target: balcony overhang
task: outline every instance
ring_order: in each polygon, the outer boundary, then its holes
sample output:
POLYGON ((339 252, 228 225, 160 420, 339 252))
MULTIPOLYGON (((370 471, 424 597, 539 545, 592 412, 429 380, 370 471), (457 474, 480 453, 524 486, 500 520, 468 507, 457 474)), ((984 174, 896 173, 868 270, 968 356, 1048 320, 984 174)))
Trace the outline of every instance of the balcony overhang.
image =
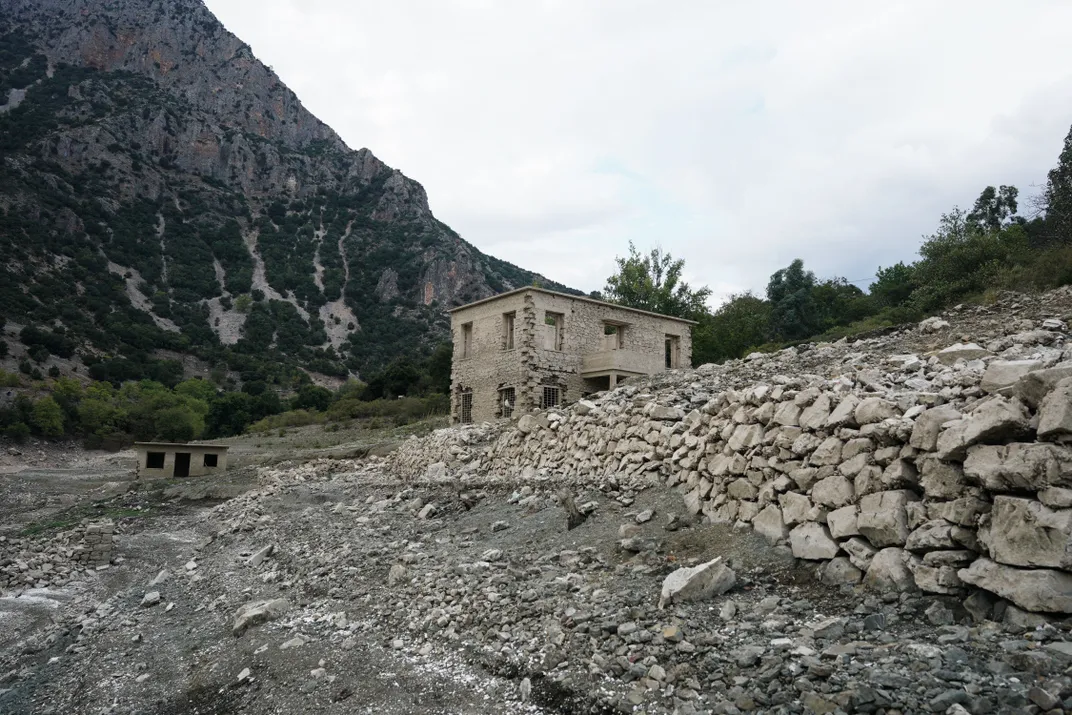
POLYGON ((599 352, 582 355, 581 376, 587 378, 606 376, 612 374, 627 376, 646 375, 652 373, 650 356, 640 353, 624 350, 608 350, 599 352))

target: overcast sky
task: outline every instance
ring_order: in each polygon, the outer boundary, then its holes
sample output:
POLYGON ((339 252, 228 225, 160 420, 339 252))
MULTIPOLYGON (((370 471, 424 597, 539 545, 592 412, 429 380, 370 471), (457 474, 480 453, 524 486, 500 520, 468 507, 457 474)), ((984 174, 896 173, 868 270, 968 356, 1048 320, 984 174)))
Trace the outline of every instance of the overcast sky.
POLYGON ((1044 182, 1072 122, 1072 3, 1067 0, 901 2, 650 0, 207 0, 208 7, 296 92, 305 105, 355 148, 364 147, 425 186, 434 214, 481 250, 585 291, 601 288, 631 239, 641 249, 659 245, 685 261, 689 281, 710 286, 718 298, 746 289, 763 290, 770 274, 798 256, 821 277, 840 275, 865 287, 878 266, 913 259, 921 239, 954 204, 969 207, 986 184, 1016 184, 1024 198, 1044 182))

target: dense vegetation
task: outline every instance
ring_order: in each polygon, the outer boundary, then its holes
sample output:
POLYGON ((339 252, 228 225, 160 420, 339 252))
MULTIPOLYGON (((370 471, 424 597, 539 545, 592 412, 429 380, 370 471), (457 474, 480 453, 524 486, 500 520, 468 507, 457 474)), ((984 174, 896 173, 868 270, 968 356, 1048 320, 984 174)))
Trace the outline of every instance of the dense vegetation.
MULTIPOLYGON (((210 380, 195 379, 181 380, 181 367, 168 383, 152 380, 94 381, 86 385, 76 379, 61 377, 29 385, 33 390, 18 391, 11 405, 0 408, 0 433, 18 442, 33 434, 44 438, 80 437, 88 447, 118 447, 136 440, 184 441, 239 435, 255 422, 258 430, 315 423, 366 420, 404 424, 448 411, 450 344, 441 344, 429 359, 418 364, 402 357, 364 383, 351 379, 335 392, 311 383, 307 376, 293 385, 285 399, 264 381, 250 380, 238 391, 226 391, 210 380)), ((0 370, 0 387, 26 387, 28 381, 20 375, 0 370)))
POLYGON ((618 259, 618 272, 609 278, 603 297, 622 304, 695 319, 699 324, 694 331, 693 362, 699 364, 741 357, 754 350, 773 349, 814 339, 834 339, 888 326, 911 322, 960 302, 988 300, 1002 290, 1036 291, 1072 284, 1072 131, 1068 133, 1056 166, 1049 173, 1044 191, 1031 202, 1035 213, 1030 219, 1019 214, 1019 192, 1014 186, 985 187, 969 212, 956 207, 942 216, 935 232, 922 240, 917 261, 879 268, 867 292, 841 278, 818 279, 799 258, 771 276, 764 295, 736 294, 714 311, 707 310, 708 288, 694 289, 680 281, 684 263, 657 249, 643 256, 630 244, 630 256, 618 259))

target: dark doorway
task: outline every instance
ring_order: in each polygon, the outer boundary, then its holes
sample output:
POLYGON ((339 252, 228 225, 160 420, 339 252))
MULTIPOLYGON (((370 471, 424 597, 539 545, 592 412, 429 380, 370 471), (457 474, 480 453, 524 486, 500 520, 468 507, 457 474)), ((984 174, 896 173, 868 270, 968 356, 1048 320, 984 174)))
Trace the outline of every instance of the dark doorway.
POLYGON ((176 453, 175 460, 174 477, 188 477, 190 473, 191 453, 176 453))

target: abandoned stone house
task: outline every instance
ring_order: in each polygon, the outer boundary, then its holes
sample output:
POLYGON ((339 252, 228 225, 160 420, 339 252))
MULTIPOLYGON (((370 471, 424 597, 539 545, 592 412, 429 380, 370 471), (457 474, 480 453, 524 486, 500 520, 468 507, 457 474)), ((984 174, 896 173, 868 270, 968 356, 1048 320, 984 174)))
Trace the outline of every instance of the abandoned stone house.
POLYGON ((573 401, 595 392, 611 389, 622 379, 690 365, 691 356, 691 321, 534 287, 525 287, 450 310, 453 348, 451 399, 452 423, 463 423, 504 418, 573 401))
POLYGON ((162 478, 202 476, 227 470, 227 445, 218 445, 157 442, 136 442, 134 446, 137 454, 137 477, 142 478, 162 478))

